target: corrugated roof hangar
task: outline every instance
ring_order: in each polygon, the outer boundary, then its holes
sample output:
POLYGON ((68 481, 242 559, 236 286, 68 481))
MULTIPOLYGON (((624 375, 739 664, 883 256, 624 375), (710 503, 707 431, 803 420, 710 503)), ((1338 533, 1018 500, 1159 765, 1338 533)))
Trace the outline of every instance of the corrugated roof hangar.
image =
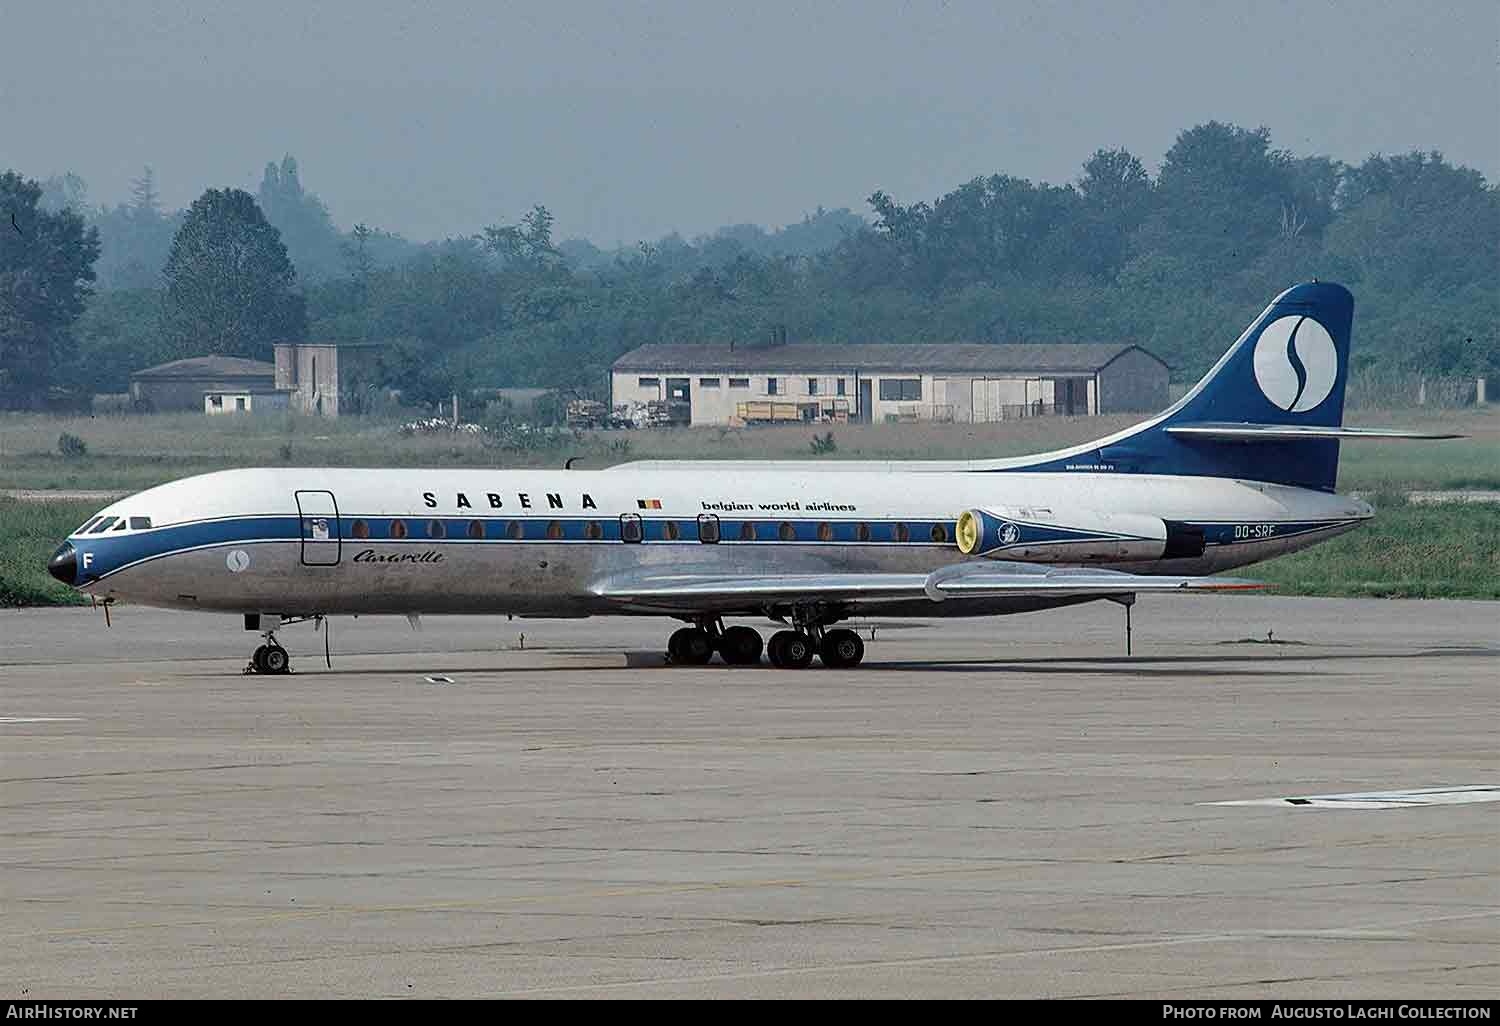
POLYGON ((1158 409, 1166 405, 1168 367, 1159 357, 1134 344, 796 344, 746 347, 717 344, 659 344, 642 346, 623 355, 612 365, 612 392, 615 405, 664 404, 671 422, 696 425, 821 420, 866 422, 925 420, 971 423, 1044 415, 1081 415, 1158 409))

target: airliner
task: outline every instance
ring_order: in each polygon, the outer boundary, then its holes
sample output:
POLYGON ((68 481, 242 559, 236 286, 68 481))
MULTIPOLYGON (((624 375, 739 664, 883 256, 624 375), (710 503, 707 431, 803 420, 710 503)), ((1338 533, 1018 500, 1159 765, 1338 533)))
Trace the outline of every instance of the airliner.
POLYGON ((764 654, 775 668, 854 667, 865 655, 850 618, 980 616, 1031 612, 1104 599, 1128 606, 1140 592, 1227 592, 1259 584, 1212 575, 1314 545, 1359 526, 1374 514, 1365 501, 1335 493, 1339 443, 1344 439, 1453 437, 1342 426, 1354 300, 1345 287, 1317 281, 1295 285, 1275 298, 1196 385, 1166 411, 1109 437, 1032 457, 918 462, 711 461, 631 462, 601 470, 409 469, 235 469, 190 477, 140 492, 106 507, 74 531, 49 560, 51 575, 100 601, 241 614, 246 629, 263 635, 247 669, 270 674, 290 672, 290 658, 274 632, 285 625, 339 615, 501 614, 529 617, 658 616, 683 622, 666 643, 669 663, 757 665, 764 654), (765 619, 780 626, 766 643, 758 630, 727 619, 765 619))

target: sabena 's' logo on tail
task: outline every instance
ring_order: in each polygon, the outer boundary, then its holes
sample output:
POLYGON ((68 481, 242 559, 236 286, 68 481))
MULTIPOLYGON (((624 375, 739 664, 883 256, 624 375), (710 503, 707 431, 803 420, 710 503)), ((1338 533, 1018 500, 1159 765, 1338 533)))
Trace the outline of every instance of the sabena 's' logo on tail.
POLYGON ((1294 413, 1308 412, 1320 405, 1332 391, 1338 372, 1337 350, 1329 333, 1316 319, 1293 315, 1279 318, 1264 328, 1258 340, 1252 357, 1256 381, 1267 399, 1282 409, 1294 413))

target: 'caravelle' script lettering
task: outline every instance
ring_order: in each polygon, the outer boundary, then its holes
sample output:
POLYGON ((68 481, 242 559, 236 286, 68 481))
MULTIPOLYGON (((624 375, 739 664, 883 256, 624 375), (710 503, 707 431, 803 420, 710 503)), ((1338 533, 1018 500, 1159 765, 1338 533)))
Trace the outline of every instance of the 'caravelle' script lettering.
POLYGON ((352 558, 354 563, 410 563, 433 564, 444 562, 445 555, 432 549, 417 552, 379 552, 373 549, 363 549, 352 558))

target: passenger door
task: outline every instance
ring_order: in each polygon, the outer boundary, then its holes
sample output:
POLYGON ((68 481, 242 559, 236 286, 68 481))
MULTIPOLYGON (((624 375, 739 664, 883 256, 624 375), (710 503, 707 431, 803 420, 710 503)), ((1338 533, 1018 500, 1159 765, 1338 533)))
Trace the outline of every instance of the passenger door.
POLYGON ((333 492, 319 490, 307 490, 294 492, 299 511, 301 546, 301 563, 310 566, 333 566, 339 564, 341 556, 341 531, 338 511, 333 492))

